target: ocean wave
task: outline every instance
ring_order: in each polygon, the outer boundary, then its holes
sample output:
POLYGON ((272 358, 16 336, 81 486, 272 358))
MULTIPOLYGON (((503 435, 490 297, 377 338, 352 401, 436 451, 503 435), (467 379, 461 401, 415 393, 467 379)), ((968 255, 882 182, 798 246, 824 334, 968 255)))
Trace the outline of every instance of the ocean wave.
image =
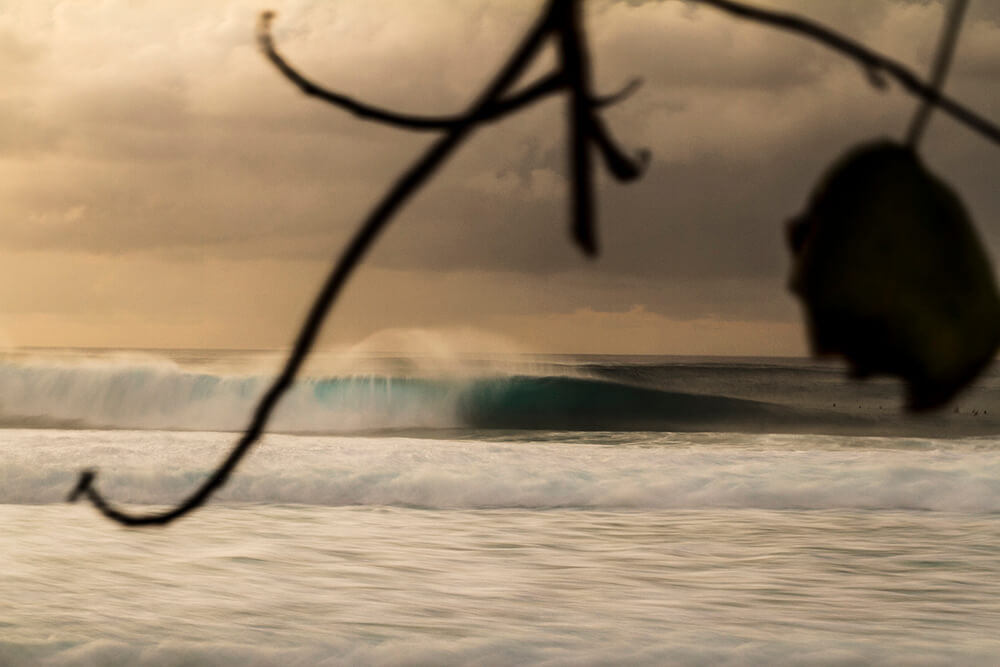
MULTIPOLYGON (((825 420, 840 423, 857 421, 841 416, 798 410, 760 401, 662 390, 621 382, 583 377, 507 375, 420 377, 370 375, 306 378, 296 383, 277 411, 272 428, 284 432, 340 432, 376 429, 457 428, 600 430, 712 430, 738 427, 763 430, 825 420)), ((221 375, 188 371, 166 364, 25 365, 0 363, 0 427, 172 429, 233 431, 242 428, 269 380, 262 376, 221 375)))
MULTIPOLYGON (((885 380, 854 387, 826 366, 795 368, 787 364, 581 363, 547 360, 436 363, 432 360, 380 359, 353 367, 379 367, 380 372, 337 373, 305 377, 296 382, 277 407, 268 428, 283 433, 353 433, 392 430, 413 432, 430 429, 497 429, 591 431, 690 431, 963 436, 1000 433, 1000 392, 992 375, 962 397, 952 410, 918 416, 906 415, 893 400, 899 389, 885 380)), ((272 378, 250 370, 228 372, 152 358, 99 358, 84 361, 35 359, 0 362, 0 428, 119 429, 240 431, 272 378)))

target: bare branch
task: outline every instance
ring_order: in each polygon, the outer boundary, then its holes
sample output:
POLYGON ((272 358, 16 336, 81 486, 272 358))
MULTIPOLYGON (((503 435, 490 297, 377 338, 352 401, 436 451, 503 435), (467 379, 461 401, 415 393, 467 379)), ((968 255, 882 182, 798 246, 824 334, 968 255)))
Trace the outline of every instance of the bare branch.
MULTIPOLYGON (((275 15, 271 12, 263 12, 258 23, 257 34, 258 45, 265 55, 285 77, 305 94, 325 101, 366 120, 374 121, 416 131, 438 131, 450 129, 464 121, 464 115, 427 116, 401 113, 360 102, 350 97, 325 88, 308 79, 290 65, 276 49, 270 27, 275 15)), ((523 89, 495 103, 481 114, 480 122, 496 121, 567 87, 565 77, 559 72, 545 76, 523 89)), ((610 95, 596 98, 591 102, 595 107, 602 107, 618 103, 632 94, 642 82, 634 78, 619 91, 610 95)))
MULTIPOLYGON (((299 88, 304 94, 319 98, 361 118, 416 131, 438 131, 452 128, 464 121, 464 115, 434 116, 424 116, 400 113, 370 105, 322 87, 306 78, 291 66, 276 50, 269 27, 274 17, 274 12, 264 12, 258 24, 257 39, 261 49, 267 57, 285 77, 299 88)), ((557 92, 565 86, 565 81, 559 74, 549 74, 514 96, 498 102, 482 114, 481 121, 493 121, 533 103, 545 96, 557 92)))
POLYGON ((568 158, 571 177, 571 216, 573 237, 586 255, 593 257, 598 252, 594 216, 593 173, 590 149, 590 131, 592 126, 589 100, 590 78, 590 68, 589 59, 582 39, 582 0, 557 0, 554 13, 562 71, 568 80, 569 94, 567 113, 569 128, 569 145, 568 158))
MULTIPOLYGON (((480 122, 495 121, 552 93, 568 88, 570 95, 570 121, 571 131, 570 162, 572 174, 572 206, 573 236, 588 255, 597 254, 593 218, 592 168, 589 143, 592 139, 609 170, 618 181, 632 181, 641 175, 648 160, 648 152, 641 152, 634 158, 627 155, 613 143, 602 121, 593 113, 594 108, 616 103, 631 95, 642 82, 634 78, 620 91, 609 96, 595 97, 590 92, 588 55, 582 41, 581 0, 559 2, 559 17, 552 27, 564 48, 561 68, 519 92, 496 103, 480 115, 480 122)), ((277 51, 269 28, 275 14, 268 12, 261 15, 256 38, 263 52, 282 74, 306 94, 324 100, 361 118, 416 131, 435 131, 449 129, 466 120, 464 116, 443 116, 435 117, 404 114, 372 106, 319 86, 299 73, 277 51)))
MULTIPOLYGON (((954 0, 943 27, 933 66, 930 85, 938 92, 942 90, 952 58, 967 4, 967 0, 954 0)), ((930 117, 932 106, 928 100, 924 100, 914 115, 907 135, 906 144, 914 149, 918 146, 930 117)))
POLYGON ((641 86, 643 82, 641 78, 636 77, 631 80, 617 92, 609 95, 592 98, 591 105, 598 108, 602 107, 614 105, 628 98, 641 86))
POLYGON ((940 109, 982 136, 1000 145, 1000 127, 938 91, 933 85, 926 84, 915 74, 905 66, 819 24, 800 17, 796 15, 757 8, 731 0, 687 0, 714 7, 729 14, 807 36, 838 52, 856 60, 865 68, 870 81, 879 86, 880 74, 885 74, 899 82, 907 91, 940 109))
POLYGON ((614 143, 602 119, 594 113, 589 115, 589 134, 604 161, 606 167, 619 182, 627 182, 635 180, 641 177, 648 166, 651 156, 650 152, 646 149, 638 150, 635 156, 629 156, 614 143))
POLYGON ((261 399, 245 432, 222 464, 200 487, 178 506, 163 512, 139 515, 130 514, 111 505, 94 487, 96 472, 88 470, 82 473, 69 500, 85 495, 98 510, 107 517, 125 525, 161 525, 170 523, 202 505, 223 485, 244 456, 259 439, 280 399, 290 387, 314 344, 330 308, 350 276, 397 211, 436 171, 481 122, 482 116, 489 111, 525 71, 552 28, 553 6, 561 0, 550 0, 541 18, 533 27, 507 62, 458 123, 434 143, 418 161, 402 175, 366 219, 344 251, 315 299, 281 372, 261 399))

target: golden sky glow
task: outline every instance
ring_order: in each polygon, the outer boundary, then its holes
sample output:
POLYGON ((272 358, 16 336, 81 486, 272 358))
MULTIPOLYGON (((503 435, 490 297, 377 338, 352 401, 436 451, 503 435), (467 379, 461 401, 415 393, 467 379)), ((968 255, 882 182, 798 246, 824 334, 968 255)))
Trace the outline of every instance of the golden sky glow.
MULTIPOLYGON (((277 348, 289 342, 309 299, 353 227, 429 139, 365 123, 299 94, 259 55, 252 37, 258 10, 275 9, 278 48, 302 71, 333 88, 378 104, 425 113, 459 111, 500 63, 538 8, 539 2, 429 0, 145 1, 0 0, 0 345, 277 348)), ((392 327, 491 331, 537 351, 726 354, 798 354, 806 351, 797 308, 785 287, 784 221, 800 209, 824 166, 851 144, 880 135, 902 136, 915 102, 898 91, 876 92, 854 64, 798 37, 780 34, 678 1, 630 2, 591 1, 588 27, 599 90, 611 91, 638 74, 645 85, 605 117, 624 146, 650 148, 654 162, 643 181, 629 186, 602 184, 600 226, 603 254, 595 263, 580 257, 567 238, 563 105, 553 100, 478 133, 400 217, 349 287, 326 329, 328 343, 350 344, 392 327)), ((796 10, 828 24, 924 72, 928 68, 942 13, 941 3, 880 0, 759 2, 796 10)), ((928 163, 962 194, 994 256, 1000 240, 1000 149, 936 114, 923 148, 928 163)), ((1000 121, 1000 7, 997 2, 972 3, 947 90, 989 118, 1000 121)))

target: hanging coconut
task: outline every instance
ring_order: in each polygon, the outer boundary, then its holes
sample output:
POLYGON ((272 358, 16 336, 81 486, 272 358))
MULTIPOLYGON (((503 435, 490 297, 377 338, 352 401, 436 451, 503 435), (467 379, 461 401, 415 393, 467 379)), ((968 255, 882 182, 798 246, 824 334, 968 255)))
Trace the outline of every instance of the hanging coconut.
POLYGON ((853 375, 887 374, 900 376, 906 384, 908 408, 918 410, 933 408, 948 401, 990 362, 1000 341, 1000 305, 991 266, 961 201, 946 184, 928 172, 912 148, 886 140, 857 146, 834 164, 813 194, 806 212, 789 223, 788 234, 794 258, 790 287, 803 303, 814 353, 845 355, 853 375))

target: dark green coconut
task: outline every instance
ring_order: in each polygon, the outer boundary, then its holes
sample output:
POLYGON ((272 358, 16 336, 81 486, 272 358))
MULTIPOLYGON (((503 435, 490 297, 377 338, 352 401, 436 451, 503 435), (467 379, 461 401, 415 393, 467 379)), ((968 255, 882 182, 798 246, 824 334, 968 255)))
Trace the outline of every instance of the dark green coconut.
POLYGON ((789 224, 789 238, 794 257, 790 288, 803 302, 815 354, 843 354, 855 375, 885 374, 901 376, 906 385, 909 408, 917 410, 938 407, 949 400, 990 362, 1000 341, 1000 304, 990 263, 961 201, 947 185, 927 171, 914 150, 887 140, 855 147, 833 166, 814 192, 807 211, 789 224))

